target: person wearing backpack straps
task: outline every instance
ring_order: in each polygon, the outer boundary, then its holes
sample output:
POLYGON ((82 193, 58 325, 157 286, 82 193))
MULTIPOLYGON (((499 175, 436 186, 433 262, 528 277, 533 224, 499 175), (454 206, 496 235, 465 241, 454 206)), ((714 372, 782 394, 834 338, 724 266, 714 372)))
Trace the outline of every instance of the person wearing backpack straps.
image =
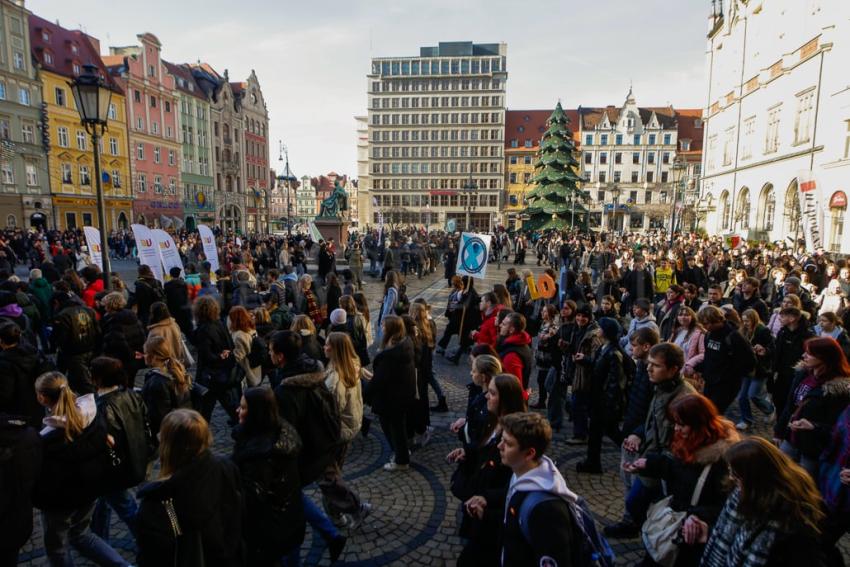
POLYGON ((698 565, 704 547, 692 537, 692 525, 698 522, 712 526, 719 515, 727 496, 728 469, 723 457, 727 449, 741 440, 732 422, 720 415, 712 402, 700 394, 689 394, 676 399, 668 408, 675 430, 669 453, 650 454, 624 466, 626 471, 665 481, 666 497, 653 505, 642 528, 644 545, 647 552, 642 565, 649 567, 660 565, 687 567, 698 565))
POLYGON ((130 306, 136 306, 138 318, 146 328, 149 323, 150 313, 150 308, 153 303, 166 300, 165 293, 161 283, 156 279, 150 266, 141 263, 138 269, 138 278, 134 285, 135 292, 130 306))
POLYGON ((505 415, 500 419, 501 437, 498 447, 502 464, 510 468, 512 473, 506 499, 502 540, 501 565, 505 567, 576 567, 586 565, 613 565, 613 554, 605 541, 597 533, 592 518, 586 514, 586 504, 569 488, 553 461, 545 453, 551 444, 552 430, 547 420, 539 414, 521 412, 505 415))

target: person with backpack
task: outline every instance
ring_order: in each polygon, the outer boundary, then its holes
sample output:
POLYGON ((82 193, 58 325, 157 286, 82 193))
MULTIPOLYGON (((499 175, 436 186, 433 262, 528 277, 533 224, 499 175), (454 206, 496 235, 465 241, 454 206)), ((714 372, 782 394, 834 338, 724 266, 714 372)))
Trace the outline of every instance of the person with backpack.
POLYGON ((368 351, 368 333, 367 335, 368 323, 363 316, 357 309, 357 305, 352 295, 343 295, 340 299, 340 308, 344 310, 346 314, 346 330, 351 340, 356 353, 360 361, 361 367, 366 367, 370 362, 370 357, 368 351))
POLYGON ((110 292, 100 300, 105 312, 100 321, 102 336, 100 354, 120 360, 124 370, 129 380, 134 380, 137 372, 142 366, 139 356, 142 352, 145 339, 145 330, 135 313, 131 310, 126 308, 126 301, 120 292, 110 292))
POLYGON ((146 341, 144 347, 145 364, 149 367, 145 375, 141 395, 146 405, 149 424, 153 437, 156 438, 162 421, 168 413, 177 409, 193 407, 190 391, 192 387, 191 378, 184 367, 173 355, 165 339, 160 336, 151 336, 146 341))
POLYGON ((38 402, 35 389, 35 381, 42 373, 56 369, 46 356, 24 340, 19 326, 9 321, 0 324, 0 413, 4 413, 24 417, 28 423, 34 427, 39 427, 44 416, 44 409, 38 402))
POLYGON ((267 353, 267 347, 264 340, 259 336, 255 328, 253 319, 247 310, 241 306, 232 307, 228 316, 228 325, 234 346, 233 354, 236 365, 243 377, 243 384, 247 387, 254 387, 259 385, 263 378, 263 360, 267 353))
POLYGON ((130 307, 135 306, 137 315, 139 319, 146 328, 149 323, 150 308, 153 303, 166 300, 165 293, 161 283, 156 279, 150 266, 141 263, 138 269, 138 278, 135 282, 134 287, 135 290, 130 303, 130 307))
POLYGON ((127 377, 120 360, 108 357, 97 357, 92 362, 92 379, 97 388, 96 398, 97 416, 105 427, 113 466, 106 483, 109 490, 97 501, 92 519, 92 531, 105 541, 109 543, 111 509, 115 511, 133 533, 135 528, 134 520, 138 508, 134 497, 129 490, 145 480, 148 463, 155 456, 155 443, 148 418, 146 406, 141 396, 131 388, 127 388, 127 377))
POLYGON ((49 372, 37 378, 36 387, 39 402, 48 412, 41 434, 44 454, 43 465, 34 490, 34 505, 42 511, 44 546, 49 563, 55 567, 68 565, 69 544, 83 555, 101 565, 124 566, 129 565, 115 550, 90 530, 90 526, 96 498, 106 493, 105 482, 108 478, 109 456, 107 432, 103 422, 96 418, 97 409, 94 394, 78 396, 74 394, 66 377, 61 372, 49 372))
POLYGON ((305 536, 305 522, 298 471, 298 456, 302 448, 302 442, 295 428, 280 416, 276 399, 272 389, 265 387, 247 388, 243 393, 238 411, 239 424, 233 430, 234 447, 231 458, 239 469, 242 489, 245 497, 246 510, 243 534, 247 549, 248 566, 271 567, 277 565, 280 558, 293 552, 298 553, 305 536))
MULTIPOLYGON (((545 454, 551 444, 552 430, 545 418, 536 413, 514 413, 503 416, 500 421, 501 440, 498 446, 501 463, 511 469, 512 473, 505 503, 501 564, 510 567, 571 566, 582 565, 583 535, 573 519, 581 498, 567 487, 566 482, 553 461, 545 454)), ((612 557, 610 553, 600 554, 600 561, 608 557, 612 557)))
POLYGON ((18 416, 9 414, 0 410, 0 532, 3 536, 0 540, 0 564, 4 567, 15 567, 18 563, 18 554, 21 547, 30 539, 33 529, 33 489, 42 464, 42 444, 37 430, 18 416))
POLYGON ((232 295, 231 306, 241 306, 250 311, 262 305, 262 301, 259 294, 257 293, 255 285, 251 281, 251 274, 246 270, 240 270, 235 273, 236 281, 232 295))
POLYGON ((93 393, 95 389, 90 379, 89 365, 101 343, 101 330, 94 311, 84 305, 78 297, 67 291, 57 291, 52 298, 54 309, 53 333, 51 339, 58 348, 57 365, 60 370, 65 373, 74 391, 79 394, 93 393))
POLYGON ((191 335, 192 329, 192 322, 191 303, 188 283, 181 276, 182 272, 181 268, 174 266, 169 271, 170 280, 165 283, 163 287, 165 296, 165 302, 170 312, 179 326, 181 331, 187 336, 191 335))

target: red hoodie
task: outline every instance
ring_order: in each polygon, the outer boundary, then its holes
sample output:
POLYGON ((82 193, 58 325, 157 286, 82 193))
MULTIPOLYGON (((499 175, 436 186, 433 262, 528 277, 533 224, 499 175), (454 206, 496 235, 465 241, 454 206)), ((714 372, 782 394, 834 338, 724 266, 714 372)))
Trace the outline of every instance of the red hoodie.
POLYGON ((499 313, 504 307, 502 304, 496 304, 489 315, 485 315, 485 318, 475 337, 476 344, 488 344, 495 349, 497 344, 497 340, 499 335, 499 329, 497 325, 497 317, 499 313))
MULTIPOLYGON (((522 357, 515 352, 507 352, 501 356, 502 368, 504 373, 512 374, 518 378, 523 388, 523 394, 526 401, 530 395, 524 379, 524 363, 522 357)), ((531 337, 527 332, 523 331, 522 332, 510 335, 505 338, 500 345, 499 350, 500 354, 508 348, 512 346, 520 346, 524 345, 528 347, 528 360, 529 364, 533 360, 530 348, 532 341, 531 337)), ((530 374, 530 366, 528 370, 530 374)))
POLYGON ((102 278, 98 278, 84 289, 82 298, 86 306, 95 309, 95 296, 104 290, 104 283, 102 278))

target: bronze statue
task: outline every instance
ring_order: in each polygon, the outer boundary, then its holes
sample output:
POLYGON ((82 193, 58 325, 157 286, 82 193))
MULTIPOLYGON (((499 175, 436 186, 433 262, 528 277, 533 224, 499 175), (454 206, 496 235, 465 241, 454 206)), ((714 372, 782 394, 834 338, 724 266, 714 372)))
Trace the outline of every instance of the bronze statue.
POLYGON ((334 181, 334 191, 326 198, 322 200, 319 215, 315 218, 340 218, 343 211, 348 211, 348 197, 345 191, 338 181, 334 181))

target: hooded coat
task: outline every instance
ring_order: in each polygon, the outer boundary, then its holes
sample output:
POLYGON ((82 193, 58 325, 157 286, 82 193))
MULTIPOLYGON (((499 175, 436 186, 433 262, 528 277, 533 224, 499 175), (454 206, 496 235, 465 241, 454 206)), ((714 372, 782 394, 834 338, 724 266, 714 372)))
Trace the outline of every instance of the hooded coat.
POLYGON ((525 330, 508 336, 499 345, 498 352, 501 359, 504 373, 512 374, 520 379, 524 390, 528 387, 533 361, 533 354, 530 346, 532 342, 531 336, 525 330))

